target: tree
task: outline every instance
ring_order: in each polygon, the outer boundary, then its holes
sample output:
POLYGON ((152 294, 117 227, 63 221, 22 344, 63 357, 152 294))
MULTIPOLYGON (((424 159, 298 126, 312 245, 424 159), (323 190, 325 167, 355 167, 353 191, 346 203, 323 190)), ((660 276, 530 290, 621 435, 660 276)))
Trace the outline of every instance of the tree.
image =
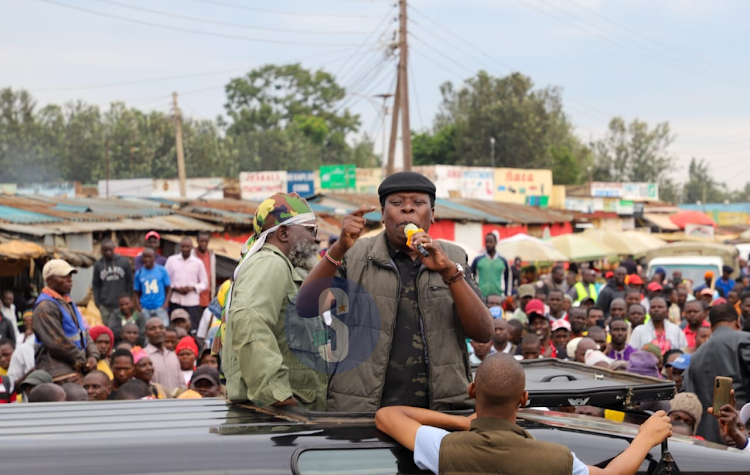
POLYGON ((683 202, 688 203, 694 203, 699 201, 705 203, 722 202, 730 196, 725 192, 726 188, 726 184, 717 182, 710 173, 709 163, 705 160, 692 158, 689 167, 688 172, 689 178, 683 189, 683 202))
POLYGON ((671 135, 668 122, 657 124, 653 129, 649 129, 648 124, 637 119, 627 125, 621 117, 615 117, 610 122, 608 132, 604 139, 594 142, 592 147, 595 161, 593 173, 594 180, 601 181, 628 182, 651 182, 660 183, 666 179, 666 175, 675 168, 675 159, 669 155, 667 149, 675 137, 671 135))
POLYGON ((564 181, 574 183, 580 181, 590 159, 588 151, 573 134, 571 125, 563 111, 560 90, 556 88, 535 89, 531 79, 518 72, 499 79, 481 70, 475 77, 469 79, 457 90, 452 83, 445 83, 441 88, 443 99, 434 122, 433 132, 414 135, 413 148, 415 164, 451 164, 469 166, 491 166, 490 138, 494 138, 496 145, 496 165, 503 167, 530 168, 553 168, 558 157, 576 166, 568 169, 558 168, 558 175, 565 175, 564 181))
POLYGON ((315 71, 306 70, 298 64, 280 66, 268 65, 252 71, 242 77, 231 80, 227 87, 227 136, 232 145, 231 154, 239 158, 241 170, 304 169, 316 168, 324 163, 350 163, 353 157, 363 163, 378 163, 368 143, 354 145, 354 149, 347 144, 346 137, 358 131, 360 125, 359 117, 338 105, 346 96, 345 90, 337 84, 333 75, 321 70, 315 71))

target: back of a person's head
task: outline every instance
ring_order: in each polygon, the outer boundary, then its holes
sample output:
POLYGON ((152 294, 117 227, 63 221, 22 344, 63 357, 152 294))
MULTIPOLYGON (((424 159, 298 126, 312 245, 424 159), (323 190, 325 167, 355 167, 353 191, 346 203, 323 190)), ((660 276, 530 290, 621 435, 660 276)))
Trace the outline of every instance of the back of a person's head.
POLYGON ((525 335, 522 340, 522 345, 530 345, 541 344, 541 340, 539 336, 534 333, 530 333, 526 335, 525 335))
POLYGON ((478 402, 494 407, 518 405, 519 401, 525 390, 525 373, 521 364, 511 355, 503 353, 498 353, 489 356, 480 364, 475 377, 476 394, 478 402))
POLYGON ((141 399, 150 395, 147 385, 142 381, 137 379, 133 379, 120 386, 116 393, 115 400, 136 400, 141 399))
POLYGON ((595 339, 595 337, 602 337, 606 338, 606 331, 600 327, 596 326, 589 328, 588 333, 588 337, 592 338, 590 339, 595 339))
POLYGON ((712 306, 709 311, 709 320, 711 325, 714 326, 720 323, 733 323, 738 320, 739 316, 735 308, 729 303, 712 306))
POLYGON ((53 383, 43 383, 34 387, 29 394, 28 401, 29 403, 48 402, 62 402, 66 400, 66 393, 61 387, 53 383))
POLYGON ((133 364, 133 356, 131 352, 131 351, 124 349, 118 349, 113 352, 111 358, 113 362, 116 358, 123 357, 128 358, 133 364))
POLYGON ((81 385, 74 383, 66 383, 61 386, 66 395, 66 401, 70 402, 81 401, 88 401, 88 396, 87 392, 81 385))

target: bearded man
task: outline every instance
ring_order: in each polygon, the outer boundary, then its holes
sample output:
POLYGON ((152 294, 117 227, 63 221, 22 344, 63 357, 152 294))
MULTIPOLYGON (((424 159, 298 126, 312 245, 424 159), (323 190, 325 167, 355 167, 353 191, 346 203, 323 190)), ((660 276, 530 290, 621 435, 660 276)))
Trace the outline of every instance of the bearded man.
MULTIPOLYGON (((233 402, 249 401, 258 406, 297 405, 306 409, 319 410, 325 407, 326 378, 300 362, 289 347, 285 322, 289 305, 304 279, 296 269, 310 269, 310 260, 318 253, 316 216, 305 200, 295 193, 285 194, 279 193, 268 198, 258 207, 254 219, 254 233, 245 245, 242 257, 234 273, 235 278, 225 308, 225 321, 223 325, 222 365, 227 381, 227 397, 233 402)), ((317 323, 323 331, 322 323, 318 319, 317 323)))

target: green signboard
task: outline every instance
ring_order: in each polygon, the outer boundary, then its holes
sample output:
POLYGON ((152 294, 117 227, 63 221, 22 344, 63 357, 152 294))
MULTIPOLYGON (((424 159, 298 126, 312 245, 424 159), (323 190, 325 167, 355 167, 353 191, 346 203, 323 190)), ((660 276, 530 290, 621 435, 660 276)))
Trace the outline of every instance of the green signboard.
POLYGON ((320 171, 321 189, 356 189, 356 165, 331 165, 329 166, 321 166, 320 171))

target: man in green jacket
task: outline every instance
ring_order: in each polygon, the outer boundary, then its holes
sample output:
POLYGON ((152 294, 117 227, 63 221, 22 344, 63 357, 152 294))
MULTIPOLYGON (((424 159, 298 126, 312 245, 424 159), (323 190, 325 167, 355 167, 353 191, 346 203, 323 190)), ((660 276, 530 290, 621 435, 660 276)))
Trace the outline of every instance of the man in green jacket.
POLYGON ((366 206, 345 217, 340 237, 305 280, 297 300, 297 309, 300 315, 310 317, 318 314, 317 303, 329 295, 326 309, 333 308, 330 300, 335 296, 339 328, 332 327, 336 335, 334 355, 345 346, 338 343, 340 333, 348 338, 348 355, 331 370, 328 393, 328 411, 375 412, 379 407, 399 404, 443 410, 470 408, 472 404, 465 391, 471 381, 466 338, 485 343, 490 341, 494 332, 491 316, 469 271, 466 253, 458 246, 436 242, 428 233, 434 218, 435 185, 423 176, 413 172, 402 172, 389 176, 379 187, 382 220, 386 230, 375 237, 359 239, 366 222, 364 215, 375 210, 366 206), (418 229, 407 239, 405 232, 409 223, 418 229))
MULTIPOLYGON (((304 319, 288 313, 291 302, 303 280, 294 267, 306 267, 307 262, 317 254, 316 234, 317 230, 316 217, 305 200, 294 194, 275 194, 263 202, 257 209, 254 220, 254 234, 246 243, 225 308, 225 316, 222 354, 223 368, 227 381, 227 397, 234 402, 249 401, 259 406, 273 406, 292 405, 311 410, 325 410, 326 388, 327 381, 325 364, 317 367, 298 355, 294 348, 290 349, 290 341, 309 341, 316 335, 325 333, 322 321, 318 319, 304 319)), ((311 350, 307 352, 313 362, 321 360, 311 350)))

